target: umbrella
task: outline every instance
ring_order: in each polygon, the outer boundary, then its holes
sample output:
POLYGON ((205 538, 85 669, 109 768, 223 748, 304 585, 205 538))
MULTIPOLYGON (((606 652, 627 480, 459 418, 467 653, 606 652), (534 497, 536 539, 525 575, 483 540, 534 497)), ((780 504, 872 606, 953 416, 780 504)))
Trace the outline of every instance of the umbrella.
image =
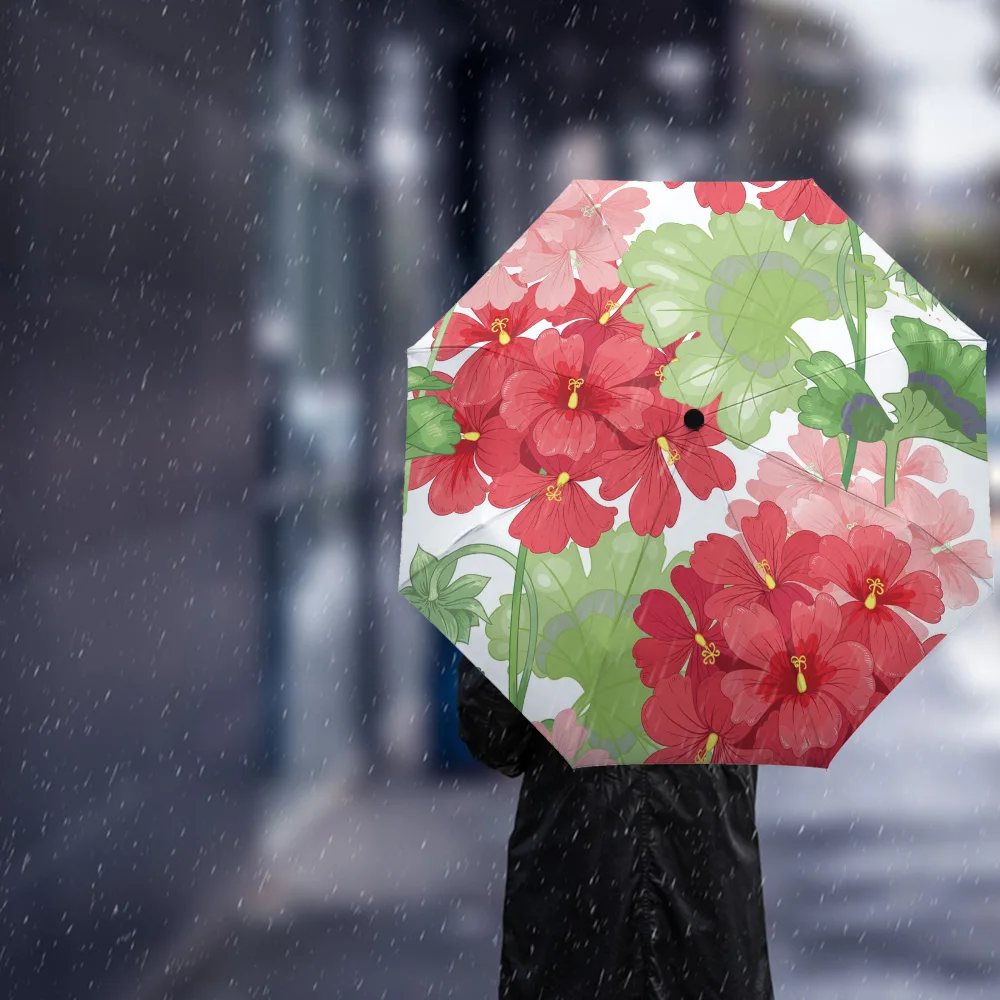
POLYGON ((655 763, 771 764, 824 767, 897 684, 993 589, 986 439, 985 342, 868 237, 813 180, 779 182, 664 182, 574 181, 446 315, 409 350, 400 592, 475 664, 574 766, 655 763))

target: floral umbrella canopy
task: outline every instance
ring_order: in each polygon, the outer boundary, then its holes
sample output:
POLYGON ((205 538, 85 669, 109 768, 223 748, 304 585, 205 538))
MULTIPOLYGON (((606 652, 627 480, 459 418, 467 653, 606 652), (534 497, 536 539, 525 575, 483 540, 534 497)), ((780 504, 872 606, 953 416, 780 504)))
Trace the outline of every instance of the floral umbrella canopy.
POLYGON ((985 343, 866 236, 812 180, 761 183, 575 181, 409 353, 401 592, 477 665, 574 766, 649 763, 779 764, 826 767, 850 735, 931 649, 992 591, 985 395, 985 343))

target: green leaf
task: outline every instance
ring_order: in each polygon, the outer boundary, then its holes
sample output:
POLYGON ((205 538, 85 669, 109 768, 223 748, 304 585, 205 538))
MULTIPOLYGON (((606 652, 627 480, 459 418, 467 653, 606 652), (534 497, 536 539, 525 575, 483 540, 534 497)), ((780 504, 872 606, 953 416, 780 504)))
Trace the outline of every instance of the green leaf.
POLYGON ((815 383, 798 401, 800 411, 799 420, 805 426, 821 430, 826 437, 834 437, 842 433, 864 442, 880 441, 892 424, 867 382, 840 358, 829 351, 816 352, 811 358, 796 363, 797 370, 815 383))
MULTIPOLYGON (((591 730, 591 746, 604 746, 620 762, 643 762, 653 750, 635 742, 641 735, 640 708, 651 692, 642 683, 630 650, 642 635, 632 617, 643 593, 650 589, 672 589, 668 576, 674 567, 689 560, 690 552, 681 552, 666 565, 666 547, 662 537, 638 536, 627 522, 605 534, 589 552, 590 568, 586 571, 579 548, 573 542, 559 555, 528 553, 525 570, 534 583, 539 607, 540 632, 534 667, 535 675, 576 680, 584 690, 577 704, 579 721, 591 730)), ((490 656, 502 662, 507 660, 511 618, 511 597, 505 594, 486 626, 490 656)), ((521 610, 522 648, 527 640, 528 618, 523 601, 521 610)))
POLYGON ((443 403, 435 396, 423 396, 407 401, 407 420, 405 456, 406 460, 434 455, 452 455, 461 438, 461 430, 454 416, 453 408, 443 403))
POLYGON ((619 621, 601 614, 587 616, 578 626, 566 629, 559 634, 547 658, 547 675, 553 678, 572 678, 582 686, 583 692, 578 701, 577 719, 597 738, 617 741, 641 728, 641 708, 652 692, 641 683, 631 652, 633 644, 639 636, 637 628, 622 628, 619 621))
POLYGON ((418 546, 411 563, 409 584, 401 588, 400 593, 453 643, 468 642, 473 628, 481 621, 487 621, 488 617, 477 597, 489 582, 489 577, 476 574, 467 574, 451 582, 458 561, 448 559, 444 571, 438 572, 441 561, 418 546))
POLYGON ((844 226, 815 226, 804 218, 797 221, 786 239, 785 224, 772 213, 747 204, 738 214, 711 216, 708 233, 696 226, 671 223, 640 233, 623 258, 619 271, 622 280, 639 289, 622 309, 623 317, 644 326, 643 340, 661 348, 696 330, 702 335, 681 344, 662 390, 696 407, 722 393, 719 418, 722 429, 748 445, 767 434, 771 414, 794 406, 801 382, 791 366, 811 353, 792 327, 799 319, 835 319, 841 314, 836 284, 837 257, 844 240, 844 226))
POLYGON ((451 384, 430 373, 426 366, 414 366, 407 369, 407 392, 422 391, 434 391, 451 389, 451 384))
POLYGON ((477 574, 466 574, 450 585, 445 584, 446 588, 440 593, 438 599, 451 605, 463 602, 476 597, 485 587, 489 582, 490 578, 486 576, 477 574))
POLYGON ((948 445, 981 460, 987 460, 987 439, 985 433, 979 433, 972 442, 960 429, 953 428, 944 413, 935 403, 932 394, 922 387, 910 386, 898 392, 885 394, 884 399, 894 407, 895 424, 886 437, 887 443, 912 438, 925 438, 948 445))
POLYGON ((438 564, 439 560, 430 553, 424 550, 418 545, 416 551, 411 560, 410 571, 410 583, 418 592, 426 595, 428 593, 431 575, 438 564))
MULTIPOLYGON (((638 536, 627 522, 601 536, 597 544, 589 550, 590 572, 585 571, 580 548, 573 542, 558 554, 528 552, 524 570, 534 584, 539 612, 539 640, 536 652, 535 672, 543 676, 545 657, 559 629, 578 624, 590 613, 630 616, 644 590, 664 586, 665 543, 663 537, 638 536)), ((511 595, 503 595, 486 628, 490 656, 502 662, 507 660, 511 618, 511 595)), ((520 617, 521 637, 519 648, 526 648, 528 632, 528 611, 522 600, 520 617)))
POLYGON ((923 388, 932 403, 944 416, 950 428, 963 434, 967 442, 975 442, 978 436, 986 431, 986 351, 976 344, 964 344, 950 337, 942 330, 916 318, 897 316, 891 320, 894 331, 893 340, 906 359, 909 372, 908 386, 923 388))

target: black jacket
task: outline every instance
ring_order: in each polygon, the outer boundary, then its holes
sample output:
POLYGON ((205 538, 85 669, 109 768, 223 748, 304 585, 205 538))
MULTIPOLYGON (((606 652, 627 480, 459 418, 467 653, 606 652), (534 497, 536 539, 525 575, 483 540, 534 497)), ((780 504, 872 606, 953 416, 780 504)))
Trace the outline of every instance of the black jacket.
POLYGON ((573 769, 479 669, 463 656, 459 668, 458 710, 460 735, 476 759, 509 777, 523 776, 515 822, 509 841, 499 1000, 773 1000, 755 816, 756 766, 685 765, 601 766, 573 769))

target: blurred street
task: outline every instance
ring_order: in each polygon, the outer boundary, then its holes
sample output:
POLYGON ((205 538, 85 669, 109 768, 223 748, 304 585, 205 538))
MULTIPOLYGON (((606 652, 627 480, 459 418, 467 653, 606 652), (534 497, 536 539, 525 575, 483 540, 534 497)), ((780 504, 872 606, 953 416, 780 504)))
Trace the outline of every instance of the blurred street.
MULTIPOLYGON (((1000 979, 1000 680, 978 654, 1000 642, 997 621, 984 615, 967 625, 948 660, 936 653, 923 662, 825 771, 762 768, 758 811, 774 982, 778 997, 854 1000, 985 1000, 998 994, 1000 979), (964 661, 975 666, 965 675, 957 667, 964 661)), ((488 1000, 496 995, 506 842, 513 820, 519 780, 489 778, 388 784, 376 790, 319 789, 298 812, 274 804, 252 857, 230 889, 228 910, 203 923, 160 970, 153 964, 140 998, 219 1000, 241 997, 449 997, 488 1000)))

